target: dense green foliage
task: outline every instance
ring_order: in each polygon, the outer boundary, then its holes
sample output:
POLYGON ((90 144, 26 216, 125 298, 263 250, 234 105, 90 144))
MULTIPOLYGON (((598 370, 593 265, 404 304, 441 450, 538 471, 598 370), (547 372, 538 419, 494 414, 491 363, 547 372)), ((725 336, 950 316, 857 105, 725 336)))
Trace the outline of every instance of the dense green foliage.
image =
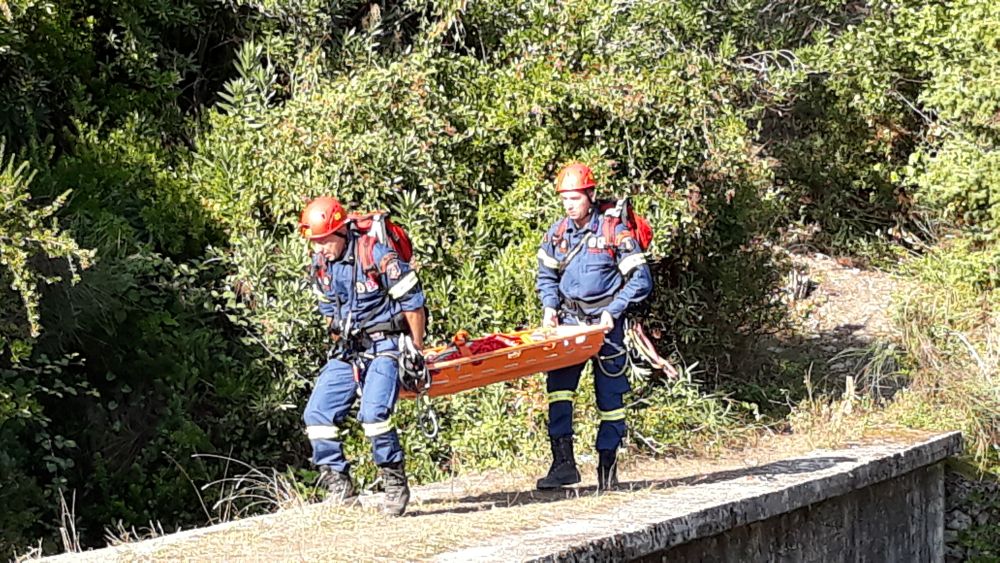
MULTIPOLYGON (((997 271, 993 234, 1000 221, 997 67, 1000 9, 990 1, 900 2, 698 1, 428 2, 210 1, 0 0, 0 133, 9 151, 0 157, 0 278, 0 468, 6 512, 0 516, 0 546, 24 547, 40 536, 53 541, 59 491, 76 492, 78 527, 89 544, 113 523, 189 525, 218 517, 202 508, 196 487, 237 471, 224 462, 191 454, 212 453, 311 477, 298 416, 327 345, 304 279, 306 248, 293 232, 296 215, 308 197, 331 192, 354 209, 388 208, 411 233, 430 306, 432 337, 508 329, 538 322, 533 266, 540 233, 559 216, 550 180, 561 164, 576 158, 594 165, 602 194, 630 195, 655 226, 656 290, 648 312, 664 353, 711 370, 734 371, 748 342, 780 321, 782 267, 769 248, 782 237, 818 230, 811 243, 842 249, 884 235, 915 243, 942 220, 971 230, 979 257, 975 278, 995 288, 997 271)), ((443 436, 433 441, 408 431, 405 439, 415 477, 425 481, 465 468, 505 466, 544 455, 544 400, 539 377, 437 401, 443 436)), ((642 408, 633 415, 633 446, 659 452, 713 439, 713 429, 756 412, 753 405, 695 381, 644 384, 642 408)), ((584 395, 579 423, 582 444, 592 440, 594 413, 584 395)), ((398 416, 401 427, 413 427, 414 405, 406 403, 398 416)), ((367 445, 355 431, 347 449, 363 459, 367 445)))

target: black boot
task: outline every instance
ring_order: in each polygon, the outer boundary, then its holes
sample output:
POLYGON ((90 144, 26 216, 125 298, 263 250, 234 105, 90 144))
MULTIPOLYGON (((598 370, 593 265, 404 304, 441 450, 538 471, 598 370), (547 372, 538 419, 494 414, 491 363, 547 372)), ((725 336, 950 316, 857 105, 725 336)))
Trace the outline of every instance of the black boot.
POLYGON ((564 436, 550 439, 553 461, 547 475, 537 481, 536 487, 540 490, 547 490, 556 489, 568 485, 579 483, 581 478, 576 466, 573 448, 573 436, 564 436))
POLYGON ((385 494, 385 498, 382 510, 384 514, 394 516, 399 516, 403 514, 408 503, 410 494, 404 463, 402 461, 397 463, 380 467, 382 476, 385 494))
POLYGON ((357 495, 351 478, 348 472, 343 473, 336 471, 324 465, 321 469, 321 474, 317 484, 327 490, 326 500, 333 503, 345 505, 354 504, 357 500, 357 495))
POLYGON ((604 492, 619 489, 619 482, 617 476, 617 469, 616 450, 599 450, 598 479, 598 492, 604 492))

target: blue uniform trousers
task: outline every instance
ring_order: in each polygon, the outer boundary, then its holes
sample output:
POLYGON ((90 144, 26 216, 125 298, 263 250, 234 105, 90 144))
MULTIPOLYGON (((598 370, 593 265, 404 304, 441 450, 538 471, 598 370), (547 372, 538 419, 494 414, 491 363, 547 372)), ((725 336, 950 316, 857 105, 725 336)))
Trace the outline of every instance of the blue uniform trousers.
MULTIPOLYGON (((617 320, 612 330, 605 335, 605 341, 597 356, 590 359, 593 366, 597 405, 601 419, 596 444, 597 450, 613 450, 618 449, 626 429, 623 395, 631 389, 626 370, 627 357, 625 353, 623 320, 617 320)), ((584 363, 552 371, 547 374, 547 387, 549 402, 549 435, 553 438, 573 435, 573 403, 584 363)), ((581 324, 575 317, 568 316, 560 320, 563 324, 574 325, 581 324)))
MULTIPOLYGON (((359 373, 362 392, 358 418, 371 442, 375 465, 382 466, 402 462, 403 454, 397 431, 391 427, 389 419, 398 398, 399 389, 398 372, 398 337, 392 336, 376 342, 367 352, 376 358, 360 360, 359 373)), ((318 466, 328 466, 335 471, 348 472, 350 465, 343 454, 343 446, 339 437, 344 430, 339 427, 345 420, 357 397, 358 384, 355 380, 352 364, 338 359, 331 359, 323 367, 306 407, 303 417, 313 450, 313 462, 318 466)))

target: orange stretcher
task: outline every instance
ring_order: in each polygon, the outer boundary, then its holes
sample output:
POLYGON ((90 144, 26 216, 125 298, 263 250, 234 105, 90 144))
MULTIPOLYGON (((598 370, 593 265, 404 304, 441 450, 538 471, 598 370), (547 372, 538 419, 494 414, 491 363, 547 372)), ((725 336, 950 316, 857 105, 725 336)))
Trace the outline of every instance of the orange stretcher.
MULTIPOLYGON (((441 396, 538 373, 579 364, 598 353, 604 341, 604 330, 598 326, 560 326, 553 328, 543 328, 507 333, 492 334, 476 339, 469 339, 467 333, 459 332, 452 340, 452 344, 423 351, 431 376, 431 385, 427 392, 430 397, 441 396)), ((401 398, 416 399, 416 393, 402 391, 401 398)))

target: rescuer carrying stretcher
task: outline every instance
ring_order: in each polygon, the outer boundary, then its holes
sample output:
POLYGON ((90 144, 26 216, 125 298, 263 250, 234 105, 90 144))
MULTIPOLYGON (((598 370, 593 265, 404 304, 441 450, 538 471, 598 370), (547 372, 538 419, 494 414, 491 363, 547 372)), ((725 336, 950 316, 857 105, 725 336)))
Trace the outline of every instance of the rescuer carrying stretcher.
MULTIPOLYGON (((624 323, 626 309, 648 297, 652 288, 652 277, 636 235, 627 226, 625 214, 632 212, 621 201, 616 205, 595 200, 596 181, 590 168, 580 163, 571 163, 563 168, 556 177, 555 188, 566 214, 545 233, 537 254, 538 266, 536 286, 543 308, 543 327, 562 325, 602 325, 607 333, 600 351, 592 359, 597 405, 601 417, 595 446, 599 454, 598 491, 617 488, 617 452, 626 429, 623 395, 630 390, 624 323)), ((574 457, 572 421, 574 400, 584 362, 547 372, 547 385, 552 463, 547 475, 537 481, 537 488, 543 491, 577 483, 581 480, 574 457)))
POLYGON ((313 451, 312 460, 321 470, 320 484, 328 489, 328 499, 343 503, 353 502, 357 497, 343 449, 341 426, 360 393, 359 420, 372 446, 374 462, 379 467, 385 490, 384 513, 401 516, 409 500, 409 489, 399 436, 390 419, 402 385, 408 378, 400 378, 400 372, 423 368, 422 350, 425 327, 425 298, 416 273, 397 249, 379 240, 372 231, 378 230, 385 236, 385 226, 377 215, 373 226, 371 216, 348 215, 336 198, 318 197, 305 207, 300 220, 300 233, 309 241, 313 252, 311 281, 319 302, 319 312, 327 318, 330 333, 336 344, 316 383, 305 409, 304 420, 313 451))

